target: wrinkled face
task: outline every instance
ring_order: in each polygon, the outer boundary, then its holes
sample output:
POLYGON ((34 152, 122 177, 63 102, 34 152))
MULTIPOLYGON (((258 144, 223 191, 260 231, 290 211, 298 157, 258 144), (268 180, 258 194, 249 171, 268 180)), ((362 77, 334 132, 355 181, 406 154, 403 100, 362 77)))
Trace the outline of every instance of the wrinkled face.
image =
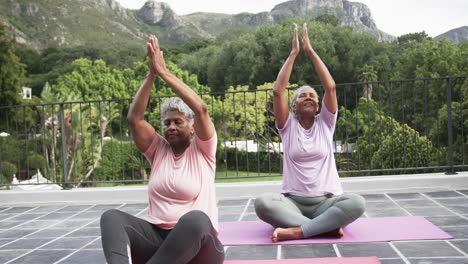
POLYGON ((293 109, 296 114, 311 114, 314 116, 319 109, 319 105, 318 98, 316 94, 315 90, 309 87, 304 87, 306 88, 302 88, 297 97, 296 102, 295 100, 293 109))
POLYGON ((166 113, 166 117, 163 122, 164 136, 171 146, 186 145, 191 140, 191 136, 194 130, 192 125, 190 125, 184 114, 183 114, 178 111, 169 111, 166 113))

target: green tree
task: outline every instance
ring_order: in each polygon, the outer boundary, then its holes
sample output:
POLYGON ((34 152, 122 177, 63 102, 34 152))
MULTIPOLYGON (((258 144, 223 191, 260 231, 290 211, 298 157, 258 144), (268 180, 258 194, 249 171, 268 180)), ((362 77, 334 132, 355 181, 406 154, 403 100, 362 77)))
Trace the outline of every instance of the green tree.
POLYGON ((6 106, 17 105, 21 104, 21 100, 20 93, 25 80, 25 66, 19 62, 19 58, 15 54, 15 50, 14 41, 8 39, 5 33, 5 28, 4 24, 0 22, 0 106, 6 106))
POLYGON ((338 26, 339 24, 339 18, 333 15, 327 14, 317 16, 314 20, 316 21, 324 24, 328 24, 334 26, 338 26))
POLYGON ((360 76, 359 81, 364 83, 363 86, 363 97, 367 99, 372 99, 373 84, 371 83, 377 81, 378 75, 373 66, 372 66, 365 64, 360 70, 360 76))

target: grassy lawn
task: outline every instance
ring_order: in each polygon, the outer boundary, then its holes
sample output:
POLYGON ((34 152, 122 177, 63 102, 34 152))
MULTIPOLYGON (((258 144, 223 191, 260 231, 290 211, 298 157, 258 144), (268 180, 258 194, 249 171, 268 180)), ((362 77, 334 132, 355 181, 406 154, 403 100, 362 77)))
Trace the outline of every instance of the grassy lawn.
MULTIPOLYGON (((255 172, 237 171, 239 172, 227 170, 229 171, 220 170, 216 172, 216 177, 215 182, 218 183, 241 182, 245 182, 268 181, 277 181, 282 180, 282 176, 270 176, 254 177, 259 174, 255 172), (248 178, 224 179, 222 179, 226 177, 250 177, 248 178)), ((128 186, 146 186, 148 183, 130 183, 126 184, 120 183, 96 183, 89 186, 81 186, 81 188, 105 187, 128 186)), ((268 173, 263 173, 259 175, 266 175, 268 173)))
MULTIPOLYGON (((217 183, 238 182, 245 182, 266 181, 275 181, 282 180, 281 176, 254 177, 259 175, 257 172, 233 171, 226 171, 222 170, 224 171, 217 171, 216 173, 216 177, 215 182, 217 183), (226 177, 250 177, 248 178, 225 179, 222 179, 226 177)), ((260 175, 265 175, 267 173, 260 173, 260 175)))

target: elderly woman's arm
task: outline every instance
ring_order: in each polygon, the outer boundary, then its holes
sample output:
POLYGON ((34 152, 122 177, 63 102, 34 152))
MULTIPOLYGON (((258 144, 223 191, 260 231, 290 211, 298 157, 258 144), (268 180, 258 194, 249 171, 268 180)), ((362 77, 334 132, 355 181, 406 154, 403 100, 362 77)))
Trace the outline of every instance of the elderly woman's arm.
MULTIPOLYGON (((144 120, 144 112, 145 112, 152 87, 153 83, 158 74, 150 62, 150 71, 147 76, 145 80, 137 92, 133 100, 128 113, 127 118, 130 128, 133 139, 137 147, 140 151, 144 153, 148 149, 152 142, 156 134, 155 130, 149 123, 144 120)), ((149 41, 147 44, 148 53, 149 51, 149 41)))
POLYGON ((292 44, 292 48, 291 52, 281 69, 277 77, 273 90, 274 97, 274 101, 273 105, 277 128, 283 128, 287 120, 289 113, 289 109, 287 100, 285 96, 285 91, 288 84, 294 63, 295 60, 300 50, 299 46, 297 25, 294 23, 294 28, 292 44))
POLYGON ((194 128, 196 135, 202 140, 208 140, 215 134, 214 126, 209 115, 207 106, 203 100, 189 87, 175 76, 167 69, 161 52, 159 46, 157 38, 154 36, 150 36, 150 62, 156 70, 158 74, 172 89, 193 111, 195 115, 194 128))
POLYGON ((327 109, 332 113, 336 113, 338 109, 338 106, 336 94, 336 85, 333 79, 326 66, 315 52, 312 47, 309 40, 307 26, 304 22, 303 27, 303 44, 304 50, 309 56, 312 62, 321 82, 324 87, 325 91, 323 101, 325 104, 327 109))

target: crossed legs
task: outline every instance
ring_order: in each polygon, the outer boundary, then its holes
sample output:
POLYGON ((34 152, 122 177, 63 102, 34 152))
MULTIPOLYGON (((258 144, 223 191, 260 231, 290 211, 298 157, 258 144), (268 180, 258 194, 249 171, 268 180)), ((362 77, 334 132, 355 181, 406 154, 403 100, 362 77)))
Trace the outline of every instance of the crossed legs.
POLYGON ((343 235, 341 228, 347 225, 357 219, 364 213, 365 207, 365 201, 363 197, 356 194, 345 194, 338 196, 304 197, 289 195, 267 193, 257 198, 255 202, 255 209, 259 218, 276 228, 271 238, 274 242, 282 240, 307 238, 319 235, 327 234, 339 237, 343 235))
POLYGON ((208 263, 221 264, 224 259, 224 249, 214 232, 214 229, 208 216, 200 211, 192 211, 181 217, 176 225, 171 231, 162 229, 144 220, 112 208, 101 216, 101 228, 103 249, 108 264, 147 263, 155 264, 160 263, 189 263, 193 264, 198 263, 208 263))

